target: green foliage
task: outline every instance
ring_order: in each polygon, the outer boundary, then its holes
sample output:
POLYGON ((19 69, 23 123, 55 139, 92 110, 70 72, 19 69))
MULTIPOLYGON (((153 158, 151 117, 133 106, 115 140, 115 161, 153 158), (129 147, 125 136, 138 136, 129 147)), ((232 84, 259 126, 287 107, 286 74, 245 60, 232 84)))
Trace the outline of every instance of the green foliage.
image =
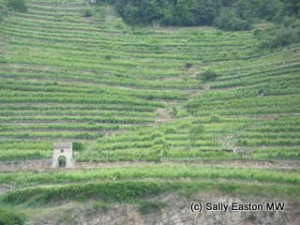
POLYGON ((25 4, 24 0, 9 0, 8 3, 8 5, 7 5, 9 9, 10 9, 17 12, 27 12, 27 8, 25 4))
POLYGON ((234 0, 230 1, 216 0, 212 1, 202 0, 180 0, 176 1, 172 0, 143 0, 139 1, 129 0, 100 0, 97 2, 107 2, 115 5, 119 13, 127 23, 133 25, 140 24, 145 25, 154 24, 182 26, 210 25, 214 24, 218 27, 225 30, 246 30, 251 29, 254 22, 260 19, 265 19, 271 21, 278 21, 285 15, 291 15, 295 17, 299 15, 299 4, 294 1, 266 0, 255 0, 251 1, 245 0, 234 0))
POLYGON ((147 214, 155 212, 159 212, 160 210, 166 206, 166 203, 159 201, 141 201, 139 204, 139 210, 141 213, 142 214, 147 214))
POLYGON ((259 32, 261 33, 256 35, 261 41, 260 47, 264 48, 275 48, 288 46, 295 43, 299 43, 300 41, 300 22, 299 20, 295 20, 291 18, 286 18, 283 20, 283 24, 279 27, 273 28, 263 32, 259 32))
MULTIPOLYGON (((17 13, 10 16, 1 24, 4 44, 3 56, 8 63, 1 63, 1 91, 0 130, 2 139, 21 141, 14 144, 1 144, 0 160, 44 159, 52 157, 51 147, 27 145, 32 140, 38 141, 58 139, 76 139, 84 141, 99 138, 96 151, 79 151, 75 158, 82 161, 102 161, 147 160, 193 158, 217 159, 237 157, 220 151, 219 137, 229 132, 241 135, 236 140, 247 141, 247 145, 257 150, 249 158, 267 159, 272 158, 300 158, 296 148, 299 144, 298 125, 287 125, 286 118, 277 124, 261 124, 258 119, 239 122, 244 115, 255 118, 265 114, 284 115, 298 112, 299 79, 298 52, 298 45, 291 46, 283 51, 259 51, 254 47, 260 45, 251 31, 237 32, 224 32, 209 28, 165 28, 150 29, 136 26, 124 34, 122 27, 114 24, 123 21, 106 5, 90 6, 101 10, 87 28, 87 22, 77 12, 83 12, 87 7, 85 3, 76 6, 79 11, 72 10, 72 4, 68 4, 66 12, 56 4, 42 4, 38 7, 33 7, 32 13, 24 15, 17 13), (173 107, 177 117, 161 125, 154 123, 156 118, 155 110, 159 107, 169 109, 173 107), (197 137, 197 141, 191 146, 189 135, 192 114, 205 128, 205 132, 197 137), (211 70, 203 80, 213 81, 201 86, 201 82, 196 82, 195 78, 201 79, 202 72, 206 73, 207 67, 211 70), (221 121, 210 122, 213 115, 222 115, 221 121), (14 48, 6 53, 9 39, 13 41, 14 48), (64 12, 63 23, 57 24, 57 16, 64 12), (46 10, 52 11, 43 17, 43 22, 37 19, 46 10), (146 131, 142 134, 135 134, 135 128, 146 131), (250 130, 251 124, 246 124, 250 121, 256 129, 250 130)), ((234 1, 226 1, 226 6, 235 18, 243 20, 259 17, 256 7, 257 1, 234 1)), ((200 20, 193 18, 194 9, 198 7, 197 1, 179 1, 175 4, 168 5, 172 8, 167 14, 165 9, 161 9, 163 15, 172 14, 173 10, 181 9, 164 24, 171 24, 181 12, 185 21, 192 24, 200 20)), ((257 26, 256 37, 272 24, 264 23, 257 26)), ((294 22, 293 17, 282 20, 285 28, 294 22)), ((151 6, 156 10, 155 2, 147 1, 151 6)), ((211 6, 215 3, 206 1, 211 6)), ((210 15, 215 15, 213 8, 210 15)))
POLYGON ((165 139, 161 137, 162 138, 157 138, 154 140, 154 144, 157 145, 164 145, 165 143, 165 139))
POLYGON ((91 10, 92 9, 87 8, 89 9, 84 10, 83 16, 86 17, 91 17, 93 14, 91 10))
MULTIPOLYGON (((41 173, 37 173, 33 171, 21 172, 15 174, 6 172, 0 173, 0 184, 9 184, 14 183, 18 188, 30 186, 30 184, 40 185, 45 184, 57 184, 80 183, 85 184, 89 182, 100 180, 130 180, 146 178, 154 178, 158 179, 167 178, 173 179, 190 178, 217 178, 248 181, 262 181, 281 184, 289 184, 300 185, 300 174, 296 172, 275 170, 271 170, 263 168, 219 167, 220 166, 196 166, 192 164, 183 164, 179 162, 178 164, 173 164, 169 165, 165 164, 154 164, 142 166, 138 165, 131 165, 124 167, 112 167, 84 170, 58 171, 55 172, 51 171, 41 173)), ((270 152, 274 152, 274 150, 270 150, 270 152)))
MULTIPOLYGON (((262 36, 268 23, 261 24, 255 32, 224 32, 209 28, 150 29, 139 27, 127 29, 120 18, 109 23, 104 20, 115 15, 97 14, 89 26, 78 12, 84 12, 85 4, 76 5, 76 10, 57 9, 57 4, 42 4, 27 15, 16 13, 7 18, 1 26, 5 45, 7 40, 14 46, 8 52, 7 62, 0 65, 1 81, 0 129, 2 138, 0 160, 8 160, 40 158, 50 159, 52 154, 52 139, 86 139, 74 144, 77 158, 83 161, 100 161, 175 160, 170 163, 113 167, 85 170, 7 172, 0 173, 0 182, 24 188, 9 192, 4 195, 5 202, 35 205, 70 200, 98 199, 102 202, 119 201, 137 202, 141 198, 179 189, 181 193, 190 194, 202 190, 217 190, 228 192, 260 193, 262 187, 268 195, 273 189, 279 189, 278 193, 299 196, 299 172, 288 170, 270 170, 266 169, 196 166, 182 161, 202 159, 225 160, 245 157, 237 154, 223 152, 219 141, 226 133, 233 136, 228 140, 239 146, 249 146, 253 152, 245 159, 287 159, 300 160, 299 111, 299 46, 295 44, 281 51, 266 51, 262 53, 254 48, 260 43, 254 36, 262 36), (178 117, 163 123, 154 123, 157 108, 169 109, 174 107, 173 112, 178 117), (194 184, 192 179, 225 179, 234 180, 233 184, 225 182, 213 185, 209 183, 194 184), (155 185, 141 185, 137 182, 123 183, 115 180, 141 180, 146 178, 156 180, 155 185), (99 138, 95 147, 91 146, 91 151, 85 151, 82 144, 93 138, 99 138), (249 187, 245 184, 254 181, 275 184, 249 187), (64 12, 63 23, 58 23, 56 16, 64 12), (197 78, 209 83, 202 84, 194 80, 199 69, 200 73, 197 78), (175 184, 171 181, 185 179, 190 181, 175 184), (186 111, 187 106, 193 112, 193 116, 186 111), (44 16, 45 8, 51 12, 44 16), (163 184, 165 179, 171 182, 163 184)), ((214 1, 206 1, 207 7, 200 9, 197 1, 179 1, 175 4, 166 5, 171 9, 156 6, 155 1, 148 1, 144 8, 145 18, 154 22, 142 21, 146 24, 159 23, 168 25, 185 24, 191 25, 208 23, 220 15, 215 12, 228 13, 233 28, 242 21, 255 22, 259 17, 273 21, 277 20, 276 12, 265 17, 255 9, 254 1, 225 1, 229 11, 214 8, 214 1)), ((289 31, 298 29, 293 17, 283 19, 283 28, 290 32, 279 39, 284 40, 296 36, 289 31)), ((143 203, 142 209, 146 212, 159 209, 161 204, 143 203)), ((105 211, 109 207, 100 203, 93 206, 94 210, 105 211)), ((139 16, 135 3, 127 7, 139 16)), ((66 4, 70 9, 73 4, 66 4)))
POLYGON ((83 144, 84 143, 78 142, 74 142, 73 145, 73 150, 79 152, 81 152, 85 150, 85 148, 83 144))
MULTIPOLYGON (((177 192, 185 196, 189 196, 194 193, 198 193, 202 191, 218 191, 225 193, 244 195, 268 196, 287 197, 299 200, 300 189, 296 186, 286 185, 259 185, 250 183, 238 182, 228 183, 230 182, 216 182, 212 181, 204 182, 156 182, 126 181, 120 182, 107 182, 83 184, 78 184, 64 185, 60 187, 39 187, 27 189, 21 189, 16 191, 12 191, 5 194, 2 199, 3 202, 17 205, 25 202, 31 205, 41 206, 54 201, 78 200, 83 201, 94 199, 100 199, 106 202, 124 202, 133 203, 139 200, 160 195, 166 193, 172 193, 177 192)), ((159 203, 152 203, 148 204, 144 204, 143 210, 147 211, 156 208, 160 208, 163 206, 159 203)))
POLYGON ((45 188, 33 188, 14 191, 9 192, 3 197, 4 202, 12 204, 21 204, 25 202, 31 205, 35 205, 46 204, 55 201, 72 200, 70 199, 81 201, 89 199, 97 199, 102 200, 108 202, 132 202, 143 198, 150 197, 161 194, 171 189, 166 185, 153 182, 139 182, 129 181, 127 182, 114 182, 92 183, 86 184, 66 185, 61 187, 45 188))
POLYGON ((300 41, 300 29, 298 28, 299 29, 288 27, 282 27, 282 28, 276 31, 275 31, 274 35, 271 36, 269 40, 270 40, 269 45, 272 48, 286 46, 290 45, 291 44, 296 43, 300 41))
POLYGON ((167 134, 172 134, 176 133, 176 129, 172 127, 170 127, 166 129, 165 132, 167 134))
MULTIPOLYGON (((5 5, 0 4, 0 23, 2 21, 4 16, 7 12, 7 9, 5 5)), ((3 59, 1 55, 0 54, 0 63, 3 59)))
POLYGON ((204 127, 201 125, 193 125, 190 129, 189 134, 190 140, 193 146, 194 144, 195 146, 196 140, 203 132, 204 130, 204 127))
POLYGON ((197 0, 199 1, 187 0, 183 1, 183 0, 176 1, 170 0, 144 0, 140 1, 126 0, 121 0, 119 1, 107 1, 111 3, 115 3, 117 10, 127 23, 132 24, 153 24, 157 23, 165 25, 208 25, 212 23, 213 19, 216 15, 221 2, 220 0, 215 1, 197 0))
POLYGON ((216 123, 220 122, 220 118, 218 116, 214 115, 210 117, 210 122, 212 123, 216 123))
POLYGON ((200 79, 204 82, 210 82, 215 81, 218 76, 218 74, 214 71, 212 69, 208 69, 206 70, 200 74, 200 79))
POLYGON ((110 210, 111 206, 105 202, 101 201, 96 201, 98 202, 93 203, 92 207, 94 211, 99 212, 107 213, 110 210))
POLYGON ((0 225, 21 225, 25 224, 25 215, 16 211, 17 210, 0 209, 0 225))
POLYGON ((238 31, 239 30, 248 30, 252 28, 250 20, 240 18, 237 15, 234 11, 230 10, 223 10, 220 14, 215 20, 214 22, 215 26, 216 26, 221 29, 226 30, 238 31))
POLYGON ((275 21, 281 19, 284 13, 284 6, 282 1, 278 0, 266 0, 262 1, 259 1, 257 5, 258 5, 258 13, 257 13, 260 18, 262 18, 266 19, 270 21, 275 21))
POLYGON ((285 14, 293 17, 298 17, 296 18, 300 19, 300 2, 297 0, 288 0, 284 1, 284 8, 285 14))

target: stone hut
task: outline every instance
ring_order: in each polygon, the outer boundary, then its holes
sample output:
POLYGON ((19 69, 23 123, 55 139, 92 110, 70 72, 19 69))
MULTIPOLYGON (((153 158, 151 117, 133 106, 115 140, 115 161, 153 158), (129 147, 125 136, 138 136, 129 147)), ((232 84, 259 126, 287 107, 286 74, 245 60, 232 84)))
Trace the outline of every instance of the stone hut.
POLYGON ((54 146, 53 156, 53 160, 52 167, 55 168, 60 167, 69 168, 74 166, 73 154, 72 143, 55 143, 54 146))

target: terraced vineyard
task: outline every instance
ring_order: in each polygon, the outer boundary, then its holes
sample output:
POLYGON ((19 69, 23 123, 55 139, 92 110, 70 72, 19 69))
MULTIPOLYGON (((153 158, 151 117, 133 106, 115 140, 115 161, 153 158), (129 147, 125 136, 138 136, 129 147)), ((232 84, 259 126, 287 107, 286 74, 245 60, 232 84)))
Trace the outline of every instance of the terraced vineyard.
MULTIPOLYGON (((38 211, 27 206, 48 205, 59 199, 67 201, 97 198, 107 202, 119 201, 132 203, 144 196, 154 196, 174 192, 190 196, 199 190, 246 196, 250 195, 277 196, 299 202, 300 116, 300 44, 295 44, 283 49, 269 50, 259 48, 260 42, 254 31, 224 32, 208 27, 178 28, 143 27, 130 27, 122 22, 111 6, 105 4, 91 5, 82 0, 68 1, 26 0, 27 12, 12 12, 5 16, 0 24, 0 164, 0 186, 6 193, 1 200, 1 206, 29 203, 18 208, 36 221, 40 220, 38 213, 48 215, 49 207, 38 211), (77 166, 71 171, 50 170, 53 142, 67 141, 84 143, 84 150, 75 153, 77 166), (91 17, 85 17, 84 12, 89 9, 93 12, 91 17), (76 193, 83 193, 75 198, 76 193)), ((261 30, 272 24, 261 24, 256 27, 261 30)), ((7 0, 0 0, 0 4, 7 5, 7 0)), ((83 204, 77 202, 74 207, 83 204)), ((54 209, 61 210, 55 204, 54 209)))

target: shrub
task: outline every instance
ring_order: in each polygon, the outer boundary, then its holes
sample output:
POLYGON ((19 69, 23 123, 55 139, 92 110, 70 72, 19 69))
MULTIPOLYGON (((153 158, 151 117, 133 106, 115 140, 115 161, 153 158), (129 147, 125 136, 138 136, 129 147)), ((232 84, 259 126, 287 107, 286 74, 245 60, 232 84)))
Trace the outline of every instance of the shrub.
POLYGON ((165 203, 158 201, 141 201, 139 205, 139 209, 142 214, 146 214, 154 212, 158 212, 159 211, 164 207, 166 206, 166 203, 165 203))
POLYGON ((271 40, 270 45, 271 48, 282 46, 287 46, 293 43, 299 42, 300 38, 299 37, 300 34, 299 30, 288 27, 286 28, 284 27, 277 31, 273 37, 274 38, 269 40, 271 40))
POLYGON ((263 30, 258 28, 259 29, 255 29, 254 31, 254 35, 256 38, 260 38, 263 32, 263 30))
POLYGON ((172 127, 169 128, 168 127, 165 131, 165 134, 172 134, 176 133, 176 129, 172 127))
POLYGON ((299 10, 300 6, 297 0, 284 1, 282 0, 225 0, 161 0, 142 0, 138 1, 130 0, 98 0, 99 3, 105 2, 114 5, 116 9, 125 22, 132 25, 155 25, 153 24, 172 26, 181 26, 212 25, 215 20, 218 27, 228 30, 243 30, 251 28, 251 24, 260 19, 264 19, 275 22, 280 20, 285 15, 299 18, 299 10))
POLYGON ((91 17, 92 15, 92 11, 90 9, 86 9, 84 12, 84 15, 82 16, 87 17, 91 17))
POLYGON ((8 8, 14 11, 19 12, 26 12, 27 10, 27 8, 24 2, 24 0, 9 0, 8 3, 8 8))
POLYGON ((210 122, 212 123, 216 123, 220 122, 220 120, 218 116, 214 115, 210 117, 210 122))
POLYGON ((283 47, 296 43, 300 42, 300 27, 294 27, 290 26, 288 27, 282 26, 278 29, 269 31, 263 35, 263 39, 261 43, 261 47, 266 48, 272 48, 283 47))
POLYGON ((140 199, 146 197, 150 197, 159 195, 171 189, 167 185, 154 182, 147 182, 127 181, 122 182, 106 182, 94 183, 78 184, 66 185, 58 187, 49 188, 41 187, 11 191, 5 194, 3 198, 3 202, 13 204, 22 204, 25 202, 29 205, 36 205, 45 204, 57 201, 66 200, 76 200, 82 201, 88 199, 101 200, 107 203, 115 201, 120 202, 132 202, 140 199))
POLYGON ((3 19, 3 18, 7 11, 6 6, 0 4, 0 23, 3 19))
POLYGON ((205 71, 201 74, 200 75, 200 79, 205 82, 213 81, 216 80, 216 79, 218 75, 216 72, 210 69, 209 69, 205 71))
POLYGON ((80 152, 84 150, 84 145, 80 142, 74 142, 73 145, 73 150, 76 151, 80 152))
POLYGON ((18 212, 13 211, 4 209, 0 209, 0 225, 14 225, 16 224, 21 225, 25 224, 25 216, 22 214, 18 212))
POLYGON ((105 58, 107 60, 111 60, 112 58, 112 56, 110 55, 105 55, 104 59, 105 58))
POLYGON ((237 16, 235 12, 231 10, 223 10, 219 16, 215 19, 214 24, 219 28, 225 30, 235 31, 244 30, 248 30, 252 28, 250 20, 242 19, 241 18, 237 16))
POLYGON ((100 212, 107 213, 110 209, 111 208, 110 205, 105 202, 99 201, 97 202, 95 202, 92 206, 94 211, 98 211, 100 212))
POLYGON ((155 138, 154 143, 156 145, 164 145, 165 143, 165 139, 161 137, 159 138, 155 138))
POLYGON ((194 66, 193 63, 185 63, 185 69, 190 69, 194 66))
POLYGON ((203 133, 204 129, 203 125, 195 125, 192 127, 191 128, 189 132, 189 137, 192 144, 193 145, 195 145, 196 141, 196 140, 201 133, 203 133))
POLYGON ((280 19, 281 16, 282 18, 283 10, 283 3, 279 0, 266 0, 262 1, 259 1, 259 2, 257 6, 257 13, 260 18, 262 18, 272 21, 280 19))
POLYGON ((159 132, 156 131, 151 134, 151 139, 154 140, 158 138, 164 137, 163 136, 163 134, 159 132))

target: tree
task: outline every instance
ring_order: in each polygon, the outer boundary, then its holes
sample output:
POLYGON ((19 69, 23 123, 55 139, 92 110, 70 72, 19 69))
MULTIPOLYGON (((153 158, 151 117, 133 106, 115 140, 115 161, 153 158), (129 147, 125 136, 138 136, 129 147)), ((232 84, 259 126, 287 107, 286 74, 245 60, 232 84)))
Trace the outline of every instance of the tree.
POLYGON ((191 127, 189 132, 190 140, 193 146, 194 145, 195 145, 197 137, 202 133, 204 129, 203 125, 195 125, 191 127))
POLYGON ((271 21, 276 20, 281 18, 283 14, 283 8, 284 10, 283 3, 279 0, 262 0, 264 1, 259 1, 259 3, 257 7, 258 15, 261 18, 263 18, 271 21))
POLYGON ((222 9, 222 5, 221 1, 217 0, 200 0, 198 6, 198 8, 196 14, 195 13, 197 25, 212 25, 216 17, 220 12, 221 7, 222 9))
POLYGON ((300 41, 300 34, 299 30, 291 28, 292 27, 282 27, 282 28, 276 31, 270 38, 269 46, 272 48, 283 46, 287 46, 293 43, 295 43, 300 41))
POLYGON ((26 12, 27 10, 27 8, 24 2, 24 0, 9 0, 7 5, 9 9, 10 9, 17 12, 26 12))
POLYGON ((215 26, 216 26, 221 29, 234 31, 243 30, 247 30, 251 29, 251 22, 247 20, 242 19, 232 10, 222 10, 222 11, 218 17, 216 18, 214 22, 215 26))
POLYGON ((299 17, 300 2, 296 0, 98 0, 98 2, 104 2, 115 5, 120 15, 128 24, 135 25, 147 25, 156 24, 182 26, 215 25, 220 28, 226 30, 247 30, 252 28, 251 25, 260 19, 264 19, 275 22, 276 21, 280 21, 284 15, 294 17, 299 17))
POLYGON ((285 10, 285 14, 289 16, 296 17, 300 18, 300 1, 298 0, 286 0, 284 1, 285 5, 284 10, 285 10))

